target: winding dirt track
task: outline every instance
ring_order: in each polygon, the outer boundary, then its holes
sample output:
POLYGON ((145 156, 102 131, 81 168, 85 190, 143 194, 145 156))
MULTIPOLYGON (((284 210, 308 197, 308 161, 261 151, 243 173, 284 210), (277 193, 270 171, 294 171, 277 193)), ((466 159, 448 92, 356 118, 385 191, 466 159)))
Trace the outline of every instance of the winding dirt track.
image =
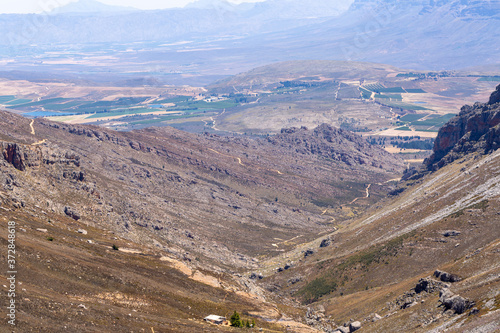
POLYGON ((34 124, 34 119, 32 119, 30 124, 31 132, 32 135, 35 135, 35 132, 33 124, 34 124))
MULTIPOLYGON (((236 159, 240 165, 245 166, 247 166, 242 162, 241 158, 230 155, 224 154, 215 150, 211 148, 208 149, 220 155, 234 159, 236 159)), ((273 169, 267 169, 256 166, 254 166, 254 168, 264 170, 266 170, 278 173, 280 175, 284 174, 281 171, 273 169)))
POLYGON ((364 198, 368 198, 370 196, 369 189, 370 188, 372 184, 368 184, 368 186, 366 188, 366 196, 364 197, 358 197, 354 199, 354 200, 349 203, 352 204, 358 200, 359 199, 364 198))

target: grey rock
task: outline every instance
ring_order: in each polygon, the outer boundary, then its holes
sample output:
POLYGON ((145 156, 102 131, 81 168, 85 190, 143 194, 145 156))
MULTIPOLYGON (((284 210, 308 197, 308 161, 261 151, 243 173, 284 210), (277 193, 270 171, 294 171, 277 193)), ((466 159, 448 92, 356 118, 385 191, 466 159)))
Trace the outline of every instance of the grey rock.
POLYGON ((434 276, 444 282, 453 282, 451 283, 457 282, 461 280, 457 275, 448 273, 443 271, 437 270, 434 272, 434 276))
POLYGON ((323 239, 320 245, 320 248, 322 248, 330 246, 332 241, 330 237, 323 239))
POLYGON ((445 289, 440 292, 440 297, 439 301, 445 306, 446 311, 451 310, 456 314, 462 314, 467 310, 474 306, 474 302, 471 301, 465 298, 455 294, 448 289, 445 289))
POLYGON ((304 253, 304 257, 306 257, 315 253, 314 252, 312 249, 307 249, 304 253))
POLYGON ((75 220, 79 220, 81 217, 79 213, 73 208, 68 206, 67 205, 64 209, 64 213, 68 216, 74 219, 75 220))
POLYGON ((469 314, 470 315, 474 315, 479 313, 479 309, 477 308, 472 308, 469 314))
POLYGON ((469 301, 469 300, 458 295, 455 295, 449 298, 443 303, 446 309, 448 309, 452 310, 457 314, 461 314, 472 307, 473 306, 473 302, 469 301))
POLYGON ((360 329, 362 325, 361 326, 361 322, 357 321, 353 321, 355 322, 350 323, 349 328, 350 332, 354 332, 360 329))
POLYGON ((445 237, 453 237, 458 236, 462 233, 459 231, 453 230, 449 230, 444 232, 441 234, 445 237))

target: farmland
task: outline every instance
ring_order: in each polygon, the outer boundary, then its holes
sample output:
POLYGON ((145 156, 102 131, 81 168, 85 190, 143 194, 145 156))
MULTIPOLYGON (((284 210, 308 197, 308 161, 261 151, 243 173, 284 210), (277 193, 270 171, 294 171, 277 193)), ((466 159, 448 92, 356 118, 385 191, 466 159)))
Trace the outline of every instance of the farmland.
POLYGON ((0 80, 0 106, 28 117, 48 117, 56 121, 94 124, 118 130, 131 130, 151 126, 171 126, 192 132, 213 132, 261 135, 277 133, 284 127, 304 127, 313 128, 324 123, 371 136, 392 136, 409 135, 427 137, 434 137, 441 126, 464 105, 487 99, 487 95, 496 84, 496 75, 483 76, 466 73, 434 72, 405 72, 393 67, 364 63, 317 61, 293 61, 266 66, 219 81, 203 88, 186 86, 144 85, 145 81, 137 80, 137 86, 124 87, 116 86, 83 86, 61 82, 41 83, 28 81, 0 80))

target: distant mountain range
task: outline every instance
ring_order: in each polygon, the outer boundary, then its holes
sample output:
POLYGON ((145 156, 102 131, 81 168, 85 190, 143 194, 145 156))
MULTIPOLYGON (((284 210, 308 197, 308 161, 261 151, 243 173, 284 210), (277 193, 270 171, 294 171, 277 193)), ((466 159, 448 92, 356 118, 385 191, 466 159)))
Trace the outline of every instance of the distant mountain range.
POLYGON ((82 0, 70 3, 64 6, 57 8, 50 13, 56 14, 71 13, 100 13, 107 12, 105 13, 114 12, 122 12, 137 11, 138 9, 132 7, 118 6, 107 5, 95 0, 82 0))
MULTIPOLYGON (((345 0, 336 2, 287 0, 271 0, 255 3, 234 4, 216 0, 195 2, 184 8, 150 11, 132 11, 88 1, 72 4, 46 19, 23 15, 1 15, 0 38, 0 54, 10 57, 23 53, 37 53, 43 46, 44 52, 58 45, 83 45, 101 43, 144 43, 135 59, 124 58, 124 62, 141 63, 168 59, 169 70, 176 71, 190 68, 189 75, 233 75, 265 64, 290 60, 348 60, 383 63, 399 67, 420 70, 446 70, 500 63, 500 33, 498 28, 500 20, 500 1, 446 0, 397 1, 391 0, 345 0), (46 22, 35 29, 26 29, 27 22, 46 22), (192 43, 186 47, 185 41, 192 43)), ((120 56, 116 49, 108 49, 115 56, 120 56)))

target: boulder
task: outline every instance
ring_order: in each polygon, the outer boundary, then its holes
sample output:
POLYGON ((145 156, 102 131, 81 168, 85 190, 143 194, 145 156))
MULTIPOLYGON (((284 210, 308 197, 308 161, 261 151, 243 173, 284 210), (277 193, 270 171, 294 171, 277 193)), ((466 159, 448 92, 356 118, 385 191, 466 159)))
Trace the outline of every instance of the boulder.
POLYGON ((461 314, 463 313, 471 307, 471 302, 468 300, 458 295, 454 295, 443 302, 444 305, 447 310, 452 310, 457 314, 461 314))
POLYGON ((462 233, 459 231, 453 230, 449 230, 444 232, 441 234, 445 237, 453 237, 458 236, 462 233))
POLYGON ((306 257, 315 253, 314 252, 312 249, 307 249, 304 253, 304 257, 306 257))
POLYGON ((455 282, 459 282, 461 279, 457 275, 448 273, 443 271, 437 270, 434 272, 434 276, 444 282, 450 282, 454 283, 455 282))
POLYGON ((339 327, 333 332, 336 333, 350 333, 350 331, 349 327, 341 327, 343 326, 339 327))
POLYGON ((353 321, 355 322, 350 323, 349 328, 349 332, 351 332, 351 333, 356 331, 360 329, 362 325, 361 326, 361 322, 357 321, 353 321))
POLYGON ((446 310, 452 310, 456 314, 461 314, 474 306, 474 302, 471 301, 465 298, 455 294, 448 289, 443 289, 440 293, 440 297, 439 301, 443 304, 446 310))
POLYGON ((320 249, 321 248, 327 247, 331 245, 331 241, 332 241, 330 237, 323 239, 320 245, 320 249))
POLYGON ((64 209, 64 213, 68 216, 74 219, 75 220, 79 220, 81 217, 79 213, 73 208, 68 206, 67 205, 64 209))

